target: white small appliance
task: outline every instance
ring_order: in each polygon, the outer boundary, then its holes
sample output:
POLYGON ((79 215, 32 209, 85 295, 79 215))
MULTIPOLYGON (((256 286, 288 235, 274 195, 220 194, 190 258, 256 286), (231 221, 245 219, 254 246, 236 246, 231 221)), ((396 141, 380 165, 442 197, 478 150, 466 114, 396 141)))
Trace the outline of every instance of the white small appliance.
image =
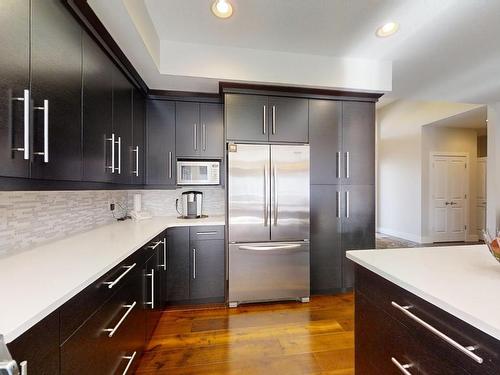
POLYGON ((176 209, 180 216, 180 218, 200 218, 204 216, 202 212, 203 208, 203 193, 199 191, 187 191, 182 193, 180 200, 181 202, 181 210, 179 210, 179 199, 176 199, 176 209))
POLYGON ((132 211, 130 213, 130 217, 131 215, 132 219, 137 221, 144 220, 152 218, 152 216, 149 212, 145 211, 142 211, 142 198, 141 194, 134 194, 134 207, 132 211))
POLYGON ((184 160, 179 160, 177 163, 177 185, 220 185, 220 161, 184 160))

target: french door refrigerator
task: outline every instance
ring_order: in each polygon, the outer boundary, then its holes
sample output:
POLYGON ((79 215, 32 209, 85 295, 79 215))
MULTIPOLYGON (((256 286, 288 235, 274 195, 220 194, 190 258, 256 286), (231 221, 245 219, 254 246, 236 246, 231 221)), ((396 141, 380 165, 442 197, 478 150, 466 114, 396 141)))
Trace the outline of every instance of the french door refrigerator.
POLYGON ((228 144, 228 211, 229 305, 233 307, 244 302, 283 300, 294 300, 309 301, 310 289, 309 266, 309 210, 309 145, 300 145, 228 144))

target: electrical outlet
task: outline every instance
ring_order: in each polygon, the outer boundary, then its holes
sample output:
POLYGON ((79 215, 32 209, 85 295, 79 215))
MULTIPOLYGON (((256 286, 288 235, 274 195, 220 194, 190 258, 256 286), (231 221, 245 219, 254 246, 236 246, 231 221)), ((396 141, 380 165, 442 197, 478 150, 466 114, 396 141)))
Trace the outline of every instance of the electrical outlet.
POLYGON ((114 211, 115 209, 115 203, 110 203, 109 205, 110 211, 114 211))

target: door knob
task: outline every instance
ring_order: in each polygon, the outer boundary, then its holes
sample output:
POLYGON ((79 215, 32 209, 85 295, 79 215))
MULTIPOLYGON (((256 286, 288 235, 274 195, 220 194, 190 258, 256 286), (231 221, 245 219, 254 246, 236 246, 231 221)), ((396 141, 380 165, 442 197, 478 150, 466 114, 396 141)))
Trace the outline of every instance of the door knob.
POLYGON ((446 207, 448 205, 450 205, 450 202, 445 202, 446 207))

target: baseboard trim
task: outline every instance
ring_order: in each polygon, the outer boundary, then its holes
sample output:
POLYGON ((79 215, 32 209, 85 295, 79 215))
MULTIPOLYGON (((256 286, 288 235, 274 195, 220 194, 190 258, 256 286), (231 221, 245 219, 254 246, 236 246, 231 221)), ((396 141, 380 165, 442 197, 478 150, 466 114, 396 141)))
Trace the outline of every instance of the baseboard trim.
POLYGON ((419 243, 425 243, 423 242, 422 241, 422 237, 413 234, 402 232, 401 232, 387 228, 379 227, 378 229, 377 227, 377 232, 391 236, 414 242, 419 243))

